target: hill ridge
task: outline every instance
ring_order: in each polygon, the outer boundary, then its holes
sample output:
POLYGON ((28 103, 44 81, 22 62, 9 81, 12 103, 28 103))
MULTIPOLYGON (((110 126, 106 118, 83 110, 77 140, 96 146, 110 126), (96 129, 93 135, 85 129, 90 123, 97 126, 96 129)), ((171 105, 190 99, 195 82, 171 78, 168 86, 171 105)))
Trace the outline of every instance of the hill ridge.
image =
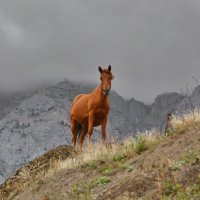
MULTIPOLYGON (((175 132, 170 132, 168 136, 160 136, 158 132, 143 133, 135 138, 130 138, 125 141, 121 145, 114 143, 109 144, 105 149, 99 144, 94 144, 91 151, 84 149, 83 154, 76 154, 73 148, 62 146, 57 149, 67 148, 73 151, 73 158, 66 156, 66 160, 57 160, 58 165, 41 177, 24 186, 18 187, 9 192, 14 196, 3 198, 16 200, 21 199, 42 200, 45 196, 52 200, 77 199, 93 199, 97 200, 110 199, 186 199, 199 199, 200 193, 200 112, 196 110, 190 114, 174 119, 173 124, 175 128, 175 132)), ((5 189, 9 186, 5 184, 0 186, 0 195, 5 189)))

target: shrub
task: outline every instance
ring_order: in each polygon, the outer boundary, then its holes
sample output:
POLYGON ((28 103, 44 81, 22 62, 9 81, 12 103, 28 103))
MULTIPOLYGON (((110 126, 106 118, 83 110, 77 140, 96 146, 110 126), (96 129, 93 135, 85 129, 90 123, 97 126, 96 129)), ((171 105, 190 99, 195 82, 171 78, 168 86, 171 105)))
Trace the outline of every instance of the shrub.
POLYGON ((177 194, 179 190, 183 187, 178 183, 174 183, 169 181, 165 181, 167 182, 164 182, 162 188, 163 186, 163 193, 168 196, 172 196, 177 194))
POLYGON ((100 185, 105 185, 110 182, 110 181, 109 177, 105 176, 102 176, 98 178, 96 182, 97 185, 102 186, 100 185))
POLYGON ((118 162, 126 158, 126 156, 122 153, 116 153, 113 158, 114 161, 118 162))
POLYGON ((106 167, 100 170, 100 172, 101 174, 106 176, 109 175, 113 174, 116 170, 112 169, 114 168, 108 167, 106 167))

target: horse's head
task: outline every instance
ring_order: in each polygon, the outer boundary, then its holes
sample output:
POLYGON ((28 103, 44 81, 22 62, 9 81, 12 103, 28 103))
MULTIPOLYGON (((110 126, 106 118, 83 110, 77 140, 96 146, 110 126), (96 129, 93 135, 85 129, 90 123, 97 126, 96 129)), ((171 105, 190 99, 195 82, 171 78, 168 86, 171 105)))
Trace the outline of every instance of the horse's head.
POLYGON ((109 65, 108 69, 102 69, 99 65, 99 71, 101 74, 100 78, 101 82, 101 86, 102 90, 105 95, 109 95, 109 94, 111 87, 111 81, 112 81, 114 77, 111 72, 111 65, 109 65))

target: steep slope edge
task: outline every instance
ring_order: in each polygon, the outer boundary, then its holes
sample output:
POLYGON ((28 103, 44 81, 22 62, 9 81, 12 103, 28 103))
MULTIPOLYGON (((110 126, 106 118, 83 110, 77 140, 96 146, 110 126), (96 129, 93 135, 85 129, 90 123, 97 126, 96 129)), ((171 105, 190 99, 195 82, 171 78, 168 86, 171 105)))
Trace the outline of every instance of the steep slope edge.
MULTIPOLYGON (((59 159, 56 167, 52 167, 49 174, 47 171, 45 176, 39 176, 27 184, 25 183, 30 174, 39 173, 36 167, 29 168, 34 171, 24 170, 28 173, 24 177, 18 173, 15 176, 16 180, 23 179, 25 184, 20 187, 17 182, 10 182, 13 178, 8 179, 0 188, 0 193, 3 199, 28 199, 32 200, 48 198, 53 200, 76 199, 137 199, 141 198, 146 199, 167 199, 165 198, 185 199, 198 198, 200 193, 200 111, 195 111, 190 114, 180 118, 175 118, 173 122, 175 131, 166 136, 159 136, 158 133, 146 133, 134 139, 130 138, 121 145, 115 144, 111 144, 105 149, 94 146, 91 151, 85 150, 81 157, 71 159, 77 164, 75 165, 71 163, 71 167, 68 166, 70 158, 64 157, 65 160, 59 159), (83 160, 90 155, 90 159, 83 160)), ((47 166, 49 161, 47 158, 46 162, 47 166)), ((33 163, 37 163, 36 159, 33 163)), ((23 172, 23 168, 19 171, 23 172)))

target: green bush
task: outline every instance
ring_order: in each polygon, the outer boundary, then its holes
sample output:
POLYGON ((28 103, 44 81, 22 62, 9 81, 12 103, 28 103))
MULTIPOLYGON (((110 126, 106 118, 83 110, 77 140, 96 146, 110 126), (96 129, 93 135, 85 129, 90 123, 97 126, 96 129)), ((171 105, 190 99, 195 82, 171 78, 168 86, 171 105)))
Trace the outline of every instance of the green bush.
POLYGON ((175 195, 176 195, 181 188, 182 188, 180 184, 179 183, 175 183, 168 181, 167 181, 163 183, 163 193, 168 196, 175 195))
POLYGON ((110 181, 109 177, 105 176, 102 176, 98 178, 96 182, 97 185, 102 186, 100 185, 105 185, 110 182, 110 181))
POLYGON ((105 176, 113 174, 115 171, 113 168, 110 167, 106 167, 102 169, 101 168, 100 173, 103 175, 107 175, 105 176))
POLYGON ((122 153, 118 153, 114 155, 113 159, 114 161, 118 162, 126 158, 126 156, 122 153))

